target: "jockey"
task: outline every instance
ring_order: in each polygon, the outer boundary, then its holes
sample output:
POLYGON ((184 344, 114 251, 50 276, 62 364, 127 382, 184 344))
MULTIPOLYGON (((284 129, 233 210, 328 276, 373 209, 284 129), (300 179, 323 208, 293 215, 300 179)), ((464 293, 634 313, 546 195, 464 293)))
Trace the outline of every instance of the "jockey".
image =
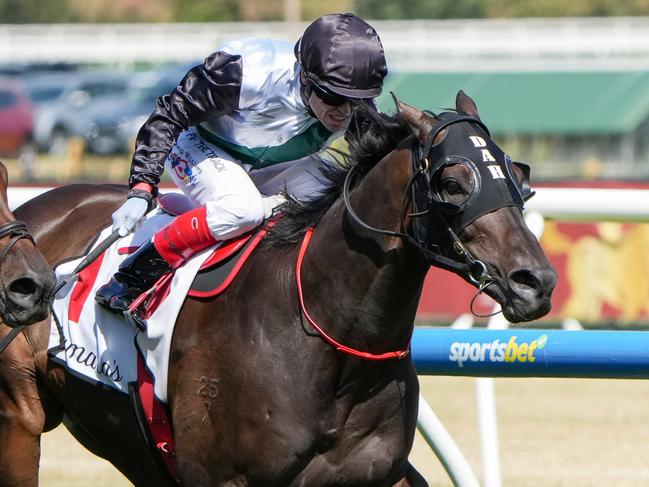
POLYGON ((295 45, 266 39, 249 38, 227 44, 207 58, 204 63, 191 69, 172 93, 159 98, 154 112, 139 131, 131 166, 128 199, 112 216, 113 227, 126 236, 153 205, 162 172, 166 168, 175 183, 195 205, 194 209, 178 217, 125 260, 109 283, 97 290, 96 302, 116 313, 125 311, 136 297, 151 287, 162 275, 177 268, 194 255, 219 241, 236 237, 257 227, 279 202, 285 201, 281 192, 306 203, 324 193, 333 183, 325 176, 335 169, 334 162, 318 155, 347 130, 358 103, 369 103, 380 94, 387 69, 381 42, 375 30, 355 15, 347 13, 326 15, 314 21, 295 45))

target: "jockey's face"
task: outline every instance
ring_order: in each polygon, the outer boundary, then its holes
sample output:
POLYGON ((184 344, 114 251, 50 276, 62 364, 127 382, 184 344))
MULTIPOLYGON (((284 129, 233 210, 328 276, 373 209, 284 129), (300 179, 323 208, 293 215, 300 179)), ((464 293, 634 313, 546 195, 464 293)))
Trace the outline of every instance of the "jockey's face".
POLYGON ((341 129, 345 123, 350 117, 353 111, 352 103, 348 101, 338 106, 331 106, 324 103, 316 94, 312 92, 309 98, 309 104, 313 112, 316 116, 328 130, 335 132, 341 129))

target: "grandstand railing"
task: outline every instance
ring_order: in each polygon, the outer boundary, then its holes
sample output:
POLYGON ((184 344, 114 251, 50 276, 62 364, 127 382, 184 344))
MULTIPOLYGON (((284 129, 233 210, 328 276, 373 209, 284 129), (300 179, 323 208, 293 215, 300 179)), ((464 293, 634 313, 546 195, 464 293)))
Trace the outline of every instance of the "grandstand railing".
MULTIPOLYGON (((414 71, 440 71, 586 69, 649 69, 649 17, 603 18, 377 21, 373 22, 381 36, 392 69, 414 71)), ((153 24, 58 24, 0 25, 0 63, 62 61, 88 63, 184 62, 202 59, 224 42, 246 36, 257 36, 296 41, 307 23, 261 22, 229 23, 153 24)))

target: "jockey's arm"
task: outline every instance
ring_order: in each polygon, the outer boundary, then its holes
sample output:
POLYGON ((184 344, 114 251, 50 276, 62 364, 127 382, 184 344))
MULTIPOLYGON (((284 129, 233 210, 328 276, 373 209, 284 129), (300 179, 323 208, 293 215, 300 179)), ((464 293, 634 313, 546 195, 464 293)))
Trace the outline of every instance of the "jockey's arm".
POLYGON ((205 121, 210 118, 230 113, 238 107, 241 87, 242 71, 241 56, 218 51, 209 56, 203 64, 192 68, 172 92, 157 99, 155 110, 138 132, 130 173, 129 187, 145 187, 149 185, 155 195, 164 167, 164 160, 180 133, 191 126, 205 121))

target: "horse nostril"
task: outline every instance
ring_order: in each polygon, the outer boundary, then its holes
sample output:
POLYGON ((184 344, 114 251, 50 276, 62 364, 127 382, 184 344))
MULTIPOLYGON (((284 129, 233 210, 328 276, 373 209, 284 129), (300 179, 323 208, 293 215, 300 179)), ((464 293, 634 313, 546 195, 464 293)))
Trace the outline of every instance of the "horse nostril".
POLYGON ((541 282, 531 269, 522 268, 524 269, 518 269, 510 273, 509 279, 517 293, 527 293, 537 295, 543 294, 543 286, 541 282))
POLYGON ((552 270, 523 268, 510 272, 509 279, 512 283, 518 292, 524 292, 533 293, 539 297, 553 290, 556 282, 556 273, 552 270))
POLYGON ((15 280, 10 283, 8 287, 8 291, 12 294, 18 297, 26 297, 31 296, 37 293, 40 287, 33 279, 27 277, 23 277, 15 280))

